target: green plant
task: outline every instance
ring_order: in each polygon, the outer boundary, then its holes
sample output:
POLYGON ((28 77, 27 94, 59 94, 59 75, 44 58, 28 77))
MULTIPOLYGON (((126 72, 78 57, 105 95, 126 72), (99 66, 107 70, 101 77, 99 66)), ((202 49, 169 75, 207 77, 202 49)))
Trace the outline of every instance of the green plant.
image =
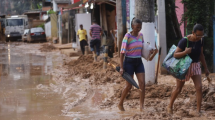
POLYGON ((40 25, 36 27, 40 27, 44 29, 45 31, 45 25, 43 24, 40 25))
POLYGON ((181 23, 186 21, 188 24, 187 30, 188 28, 187 34, 190 34, 192 30, 193 25, 195 25, 195 23, 198 23, 203 25, 205 29, 205 33, 209 36, 212 36, 212 28, 211 24, 213 24, 213 20, 214 6, 214 1, 212 0, 182 0, 182 2, 185 6, 185 11, 181 20, 181 23))

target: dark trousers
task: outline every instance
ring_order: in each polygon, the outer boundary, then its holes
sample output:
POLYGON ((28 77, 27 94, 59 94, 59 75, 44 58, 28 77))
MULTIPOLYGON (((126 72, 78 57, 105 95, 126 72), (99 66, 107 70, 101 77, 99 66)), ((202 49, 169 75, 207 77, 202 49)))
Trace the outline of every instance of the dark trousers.
POLYGON ((100 52, 101 40, 97 39, 95 39, 90 41, 90 45, 91 51, 94 51, 94 46, 96 46, 96 53, 98 57, 100 54, 100 52))
POLYGON ((80 45, 83 56, 85 52, 85 46, 89 45, 88 44, 86 40, 82 40, 81 42, 80 40, 80 45))

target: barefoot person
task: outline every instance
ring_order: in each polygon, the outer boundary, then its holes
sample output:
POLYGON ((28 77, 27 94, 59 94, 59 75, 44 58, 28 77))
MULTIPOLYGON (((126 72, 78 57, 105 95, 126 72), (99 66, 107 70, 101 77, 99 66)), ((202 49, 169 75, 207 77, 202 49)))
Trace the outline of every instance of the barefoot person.
POLYGON ((177 85, 175 90, 172 93, 169 106, 167 107, 167 111, 169 114, 173 114, 173 104, 176 98, 181 91, 185 83, 185 81, 188 81, 191 77, 193 81, 195 86, 196 91, 197 107, 197 111, 192 113, 198 116, 200 115, 201 106, 202 98, 202 87, 201 72, 201 68, 200 61, 205 69, 205 73, 207 77, 209 75, 209 71, 206 64, 205 59, 203 52, 203 45, 204 41, 202 39, 204 34, 204 30, 202 25, 198 24, 196 24, 193 29, 192 34, 187 36, 187 38, 182 38, 179 42, 176 50, 174 54, 174 57, 177 58, 181 58, 186 55, 188 54, 192 60, 192 62, 188 70, 188 72, 185 78, 185 80, 180 80, 176 79, 176 81, 177 85), (187 39, 189 40, 188 48, 186 47, 187 45, 187 39))
POLYGON ((93 20, 93 23, 90 28, 90 35, 92 39, 91 38, 90 45, 91 51, 93 52, 94 56, 94 61, 97 61, 97 56, 101 55, 100 54, 101 39, 102 33, 103 35, 102 28, 97 24, 96 20, 93 20), (94 50, 94 45, 96 48, 96 53, 94 50))
MULTIPOLYGON (((120 58, 120 72, 122 75, 124 71, 131 75, 133 78, 134 73, 136 74, 139 84, 139 86, 142 91, 141 93, 140 91, 140 110, 142 110, 144 105, 145 89, 145 73, 144 66, 141 59, 141 52, 143 45, 142 43, 144 42, 142 33, 139 33, 142 27, 142 23, 141 20, 137 19, 133 19, 132 22, 132 27, 133 31, 130 32, 125 35, 123 40, 122 42, 120 58)), ((128 93, 132 87, 132 85, 126 81, 126 85, 122 93, 118 107, 121 111, 125 111, 124 107, 123 106, 123 102, 128 93)))

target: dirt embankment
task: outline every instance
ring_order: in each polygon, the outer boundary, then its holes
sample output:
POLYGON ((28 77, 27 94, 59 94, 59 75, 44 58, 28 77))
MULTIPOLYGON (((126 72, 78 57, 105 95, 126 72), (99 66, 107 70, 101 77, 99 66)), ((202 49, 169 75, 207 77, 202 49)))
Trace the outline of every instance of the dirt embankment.
MULTIPOLYGON (((141 113, 134 116, 126 119, 130 120, 135 119, 179 119, 195 117, 190 114, 190 111, 196 110, 196 100, 195 93, 196 95, 195 89, 193 84, 185 85, 181 93, 177 98, 174 105, 174 116, 169 116, 166 112, 166 108, 168 104, 171 93, 175 86, 166 84, 160 84, 158 85, 146 86, 145 103, 146 112, 141 113), (152 108, 149 111, 148 108, 152 108)), ((110 66, 106 69, 102 69, 103 63, 102 59, 99 60, 99 62, 93 62, 93 58, 92 55, 81 56, 76 60, 71 61, 66 65, 69 65, 71 74, 80 76, 84 79, 89 79, 91 85, 94 85, 108 87, 113 87, 115 93, 108 97, 106 101, 99 105, 101 109, 105 108, 106 109, 116 107, 120 97, 125 84, 125 79, 121 78, 119 73, 110 66), (111 86, 107 86, 107 83, 112 83, 115 84, 111 86)), ((211 88, 210 90, 206 84, 203 87, 203 95, 202 110, 205 111, 202 115, 208 117, 210 116, 215 117, 215 94, 211 88)), ((124 105, 125 109, 132 108, 139 109, 139 91, 136 89, 132 89, 126 98, 124 105)), ((117 63, 118 59, 116 54, 115 57, 108 61, 114 64, 120 65, 117 63)), ((164 79, 166 78, 161 76, 159 79, 164 79)))
POLYGON ((56 47, 55 47, 51 44, 43 44, 41 48, 39 50, 42 52, 51 52, 51 51, 56 49, 56 47))

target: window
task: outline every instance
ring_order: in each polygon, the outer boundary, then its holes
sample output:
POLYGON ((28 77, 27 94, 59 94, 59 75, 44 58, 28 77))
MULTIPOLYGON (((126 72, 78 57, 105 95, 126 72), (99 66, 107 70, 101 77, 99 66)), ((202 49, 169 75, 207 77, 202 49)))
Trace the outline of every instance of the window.
POLYGON ((23 19, 8 19, 6 20, 7 26, 22 26, 23 24, 23 19))

